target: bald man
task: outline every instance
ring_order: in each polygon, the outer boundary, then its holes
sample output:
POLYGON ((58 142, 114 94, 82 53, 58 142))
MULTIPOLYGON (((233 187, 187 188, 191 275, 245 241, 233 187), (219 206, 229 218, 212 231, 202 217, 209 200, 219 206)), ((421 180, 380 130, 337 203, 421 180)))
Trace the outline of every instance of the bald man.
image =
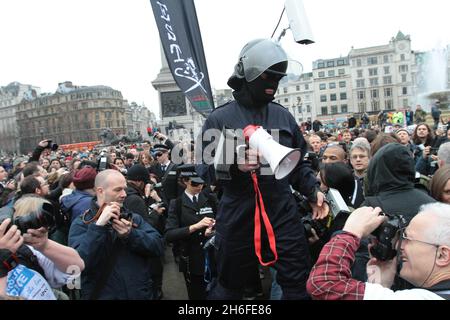
POLYGON ((98 174, 95 181, 96 196, 92 201, 90 209, 72 223, 69 234, 69 245, 76 249, 85 262, 86 267, 82 275, 81 293, 82 299, 97 300, 148 300, 153 298, 149 287, 151 272, 148 258, 163 255, 163 237, 139 215, 125 211, 123 205, 126 195, 126 180, 120 172, 113 170, 105 170, 98 174))
POLYGON ((334 145, 326 148, 322 156, 322 163, 327 164, 327 163, 331 163, 342 162, 347 163, 347 155, 343 148, 338 145, 334 145))

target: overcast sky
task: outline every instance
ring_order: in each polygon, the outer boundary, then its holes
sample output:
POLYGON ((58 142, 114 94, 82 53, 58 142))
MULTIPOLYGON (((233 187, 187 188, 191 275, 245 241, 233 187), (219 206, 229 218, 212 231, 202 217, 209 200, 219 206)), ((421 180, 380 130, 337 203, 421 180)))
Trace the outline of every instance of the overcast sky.
MULTIPOLYGON (((71 81, 76 85, 106 85, 121 91, 126 100, 144 104, 158 114, 158 97, 150 82, 156 78, 161 66, 159 37, 149 0, 0 0, 0 86, 4 86, 13 81, 40 86, 44 92, 55 92, 58 82, 71 81)), ((291 57, 301 61, 305 71, 311 71, 313 60, 346 56, 352 47, 359 48, 386 44, 400 30, 411 37, 413 50, 428 50, 434 47, 450 44, 450 1, 446 0, 339 0, 303 0, 316 43, 305 47, 295 43, 289 30, 281 42, 291 57)), ((195 0, 212 87, 219 89, 226 88, 226 82, 232 71, 240 49, 251 39, 271 36, 283 8, 284 0, 195 0)), ((285 14, 276 35, 288 25, 285 14)))

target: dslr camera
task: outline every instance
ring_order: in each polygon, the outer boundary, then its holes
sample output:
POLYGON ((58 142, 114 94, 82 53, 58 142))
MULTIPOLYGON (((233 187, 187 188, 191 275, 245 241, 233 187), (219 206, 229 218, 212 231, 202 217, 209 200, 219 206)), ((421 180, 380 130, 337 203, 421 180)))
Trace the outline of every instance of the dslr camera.
POLYGON ((47 148, 51 149, 53 151, 57 151, 59 147, 58 144, 54 143, 52 143, 52 140, 47 140, 48 143, 47 148))
POLYGON ((41 207, 37 210, 29 214, 24 216, 20 216, 13 218, 14 209, 9 207, 2 207, 0 210, 0 224, 9 217, 12 221, 5 231, 6 232, 12 225, 16 225, 22 234, 26 233, 28 229, 38 229, 44 227, 48 230, 49 234, 55 231, 56 226, 57 222, 55 218, 55 209, 53 205, 49 203, 44 202, 41 207))
POLYGON ((370 252, 377 260, 382 261, 387 261, 393 259, 397 254, 396 244, 398 239, 399 233, 405 226, 406 228, 407 223, 403 216, 399 215, 386 215, 388 218, 388 220, 384 222, 377 229, 372 232, 372 234, 376 239, 375 246, 371 247, 370 252))

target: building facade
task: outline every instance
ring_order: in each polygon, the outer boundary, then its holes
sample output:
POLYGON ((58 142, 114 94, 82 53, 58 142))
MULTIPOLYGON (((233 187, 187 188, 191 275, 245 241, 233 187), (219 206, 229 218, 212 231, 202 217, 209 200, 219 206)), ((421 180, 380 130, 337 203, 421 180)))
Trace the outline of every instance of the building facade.
POLYGON ((313 73, 303 73, 297 81, 281 82, 277 91, 276 99, 275 101, 289 109, 298 123, 306 121, 314 116, 313 111, 314 100, 313 73))
POLYGON ((19 152, 19 133, 17 128, 16 115, 16 106, 24 99, 31 99, 39 94, 40 94, 40 88, 30 85, 22 84, 18 82, 13 82, 4 87, 0 87, 0 152, 11 153, 15 153, 19 152))
POLYGON ((434 90, 448 90, 450 86, 450 60, 449 47, 429 52, 416 52, 411 49, 411 36, 405 36, 401 31, 385 45, 356 49, 352 48, 348 56, 331 59, 321 59, 313 62, 311 80, 310 74, 306 74, 301 78, 304 83, 292 82, 281 84, 277 92, 276 101, 289 109, 298 122, 306 121, 309 116, 313 120, 317 118, 325 123, 338 123, 346 120, 350 114, 359 114, 366 112, 373 115, 382 110, 391 110, 400 109, 410 106, 414 107, 416 103, 429 104, 430 99, 423 99, 424 94, 434 90), (306 109, 306 115, 299 116, 300 112, 299 108, 295 108, 299 100, 304 108, 310 101, 311 113, 306 109), (443 74, 439 76, 440 85, 436 85, 430 81, 436 81, 438 72, 443 74))
POLYGON ((104 128, 109 128, 117 135, 126 133, 125 112, 127 101, 123 99, 121 92, 106 86, 99 86, 81 87, 73 86, 71 82, 60 83, 56 93, 43 95, 31 100, 24 100, 16 106, 17 125, 20 139, 20 150, 25 153, 33 150, 39 141, 46 139, 52 139, 55 143, 64 144, 100 140, 99 135, 104 128))

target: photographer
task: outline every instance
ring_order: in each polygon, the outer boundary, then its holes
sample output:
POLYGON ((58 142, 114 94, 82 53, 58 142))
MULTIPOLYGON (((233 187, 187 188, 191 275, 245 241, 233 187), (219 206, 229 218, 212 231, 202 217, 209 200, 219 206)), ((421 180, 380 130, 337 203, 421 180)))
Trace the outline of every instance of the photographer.
MULTIPOLYGON (((85 264, 76 251, 69 247, 59 244, 52 240, 48 239, 48 227, 53 227, 42 223, 43 220, 36 217, 52 213, 43 211, 48 208, 43 205, 50 205, 48 201, 36 196, 26 196, 16 202, 14 206, 13 216, 3 221, 0 226, 0 248, 5 254, 4 250, 8 250, 15 260, 23 265, 40 273, 48 282, 54 288, 58 288, 68 283, 68 280, 71 274, 66 273, 69 268, 77 267, 80 272, 84 269, 85 264), (44 225, 36 229, 28 229, 30 225, 44 225), (14 220, 16 225, 11 226, 7 229, 11 222, 14 220), (28 228, 21 231, 22 227, 28 228)), ((0 294, 4 294, 7 271, 2 269, 10 263, 0 263, 2 270, 0 282, 0 294)), ((44 220, 47 222, 52 220, 44 220)))
POLYGON ((126 196, 126 181, 122 174, 115 170, 105 170, 97 174, 95 181, 96 196, 91 203, 91 208, 84 213, 82 217, 73 221, 69 234, 69 244, 78 251, 86 264, 86 268, 82 275, 81 295, 83 299, 95 300, 100 299, 134 299, 145 300, 153 298, 149 286, 151 279, 151 273, 148 263, 148 257, 161 256, 163 253, 163 243, 161 235, 152 227, 144 221, 140 215, 127 212, 122 205, 126 196))
POLYGON ((324 248, 308 279, 307 289, 314 299, 329 300, 431 300, 450 299, 450 227, 449 204, 433 203, 421 207, 419 214, 415 216, 405 230, 399 230, 400 239, 396 246, 399 251, 397 257, 388 261, 380 261, 372 257, 367 266, 369 277, 369 282, 362 282, 351 278, 351 267, 361 239, 368 236, 387 219, 381 214, 381 208, 365 207, 355 210, 348 219, 341 234, 336 235, 324 248), (400 268, 400 276, 415 286, 415 289, 394 291, 390 290, 396 274, 397 264, 400 268))

